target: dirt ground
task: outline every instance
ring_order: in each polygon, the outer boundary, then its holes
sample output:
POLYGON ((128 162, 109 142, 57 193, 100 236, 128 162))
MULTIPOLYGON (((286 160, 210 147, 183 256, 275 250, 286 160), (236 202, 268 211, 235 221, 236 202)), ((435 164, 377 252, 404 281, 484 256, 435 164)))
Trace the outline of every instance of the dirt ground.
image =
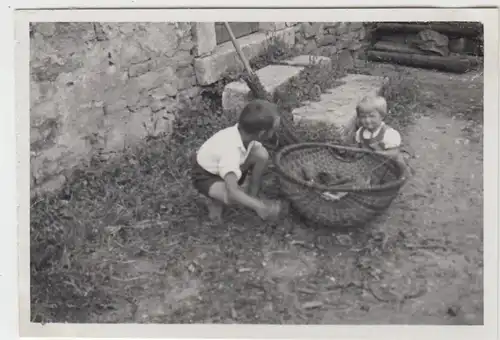
MULTIPOLYGON (((223 224, 212 224, 207 221, 203 200, 191 186, 185 170, 176 164, 169 164, 175 171, 164 168, 166 162, 165 147, 147 148, 144 155, 126 156, 116 169, 90 172, 82 179, 74 182, 68 192, 44 203, 32 215, 32 240, 36 240, 38 230, 49 226, 74 243, 59 252, 44 248, 38 253, 52 253, 55 259, 51 266, 43 265, 44 259, 32 259, 32 291, 38 294, 32 304, 32 320, 56 320, 60 322, 125 323, 360 324, 483 324, 483 146, 482 123, 483 83, 482 72, 454 75, 409 68, 409 75, 422 94, 420 109, 407 113, 415 119, 401 131, 405 145, 415 156, 411 163, 415 172, 386 213, 361 230, 344 232, 317 228, 290 214, 277 223, 264 223, 253 213, 240 209, 226 210, 223 224), (48 291, 50 285, 58 294, 48 291), (37 271, 48 276, 33 275, 37 271)), ((385 75, 396 72, 394 66, 370 65, 370 74, 385 75)))
MULTIPOLYGON (((150 247, 131 252, 112 271, 123 275, 111 277, 109 286, 115 293, 114 307, 99 315, 87 316, 85 322, 188 323, 345 324, 483 324, 483 272, 482 103, 482 74, 452 75, 420 70, 412 70, 426 98, 428 109, 416 113, 417 121, 404 132, 404 141, 415 155, 412 165, 416 173, 386 213, 361 231, 342 233, 308 226, 291 215, 276 225, 264 224, 251 213, 239 210, 227 211, 223 225, 210 225, 203 221, 204 210, 201 199, 189 188, 185 195, 193 195, 192 203, 203 213, 181 220, 138 224, 127 229, 129 234, 139 235, 150 240, 150 247), (131 298, 119 295, 125 288, 136 293, 131 298), (155 250, 161 237, 161 251, 155 250)), ((117 240, 106 253, 94 254, 93 260, 104 262, 116 257, 112 250, 121 247, 117 240)), ((109 227, 110 233, 123 231, 109 227)), ((173 206, 172 210, 188 208, 173 206)), ((381 68, 373 73, 388 71, 381 68)))

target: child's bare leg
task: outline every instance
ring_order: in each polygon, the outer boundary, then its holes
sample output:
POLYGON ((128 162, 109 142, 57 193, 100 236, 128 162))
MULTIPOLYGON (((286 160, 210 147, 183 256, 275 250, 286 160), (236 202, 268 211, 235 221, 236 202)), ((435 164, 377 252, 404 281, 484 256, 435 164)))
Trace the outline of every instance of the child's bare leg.
POLYGON ((208 199, 207 206, 208 210, 209 218, 212 221, 217 222, 221 221, 224 205, 220 202, 214 199, 210 198, 208 199))
POLYGON ((222 217, 224 206, 229 204, 228 196, 226 187, 224 182, 220 181, 214 183, 210 188, 209 192, 209 196, 210 196, 208 201, 207 206, 209 213, 209 218, 213 221, 220 221, 222 217))
POLYGON ((248 158, 246 166, 252 169, 251 175, 249 183, 248 191, 247 191, 250 196, 257 197, 260 191, 262 181, 262 177, 264 172, 268 165, 269 157, 268 151, 262 146, 252 148, 252 149, 248 158))

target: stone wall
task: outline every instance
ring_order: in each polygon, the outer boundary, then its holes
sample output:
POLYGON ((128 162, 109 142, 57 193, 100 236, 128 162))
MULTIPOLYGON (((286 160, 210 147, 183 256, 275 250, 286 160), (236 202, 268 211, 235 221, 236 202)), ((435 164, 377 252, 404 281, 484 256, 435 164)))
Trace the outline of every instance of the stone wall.
POLYGON ((305 54, 316 54, 329 56, 336 55, 343 59, 357 59, 359 55, 367 45, 367 41, 366 27, 364 23, 360 22, 304 22, 296 25, 295 44, 294 48, 299 51, 305 54))
MULTIPOLYGON (((356 58, 367 44, 366 24, 361 22, 259 22, 259 32, 238 39, 239 45, 246 57, 250 59, 263 53, 272 37, 277 38, 290 48, 294 49, 299 53, 331 56, 336 55, 344 59, 356 58)), ((202 85, 210 85, 221 79, 225 72, 244 69, 231 41, 216 46, 215 29, 213 23, 196 24, 195 30, 200 42, 195 61, 195 67, 198 83, 202 85)))
MULTIPOLYGON (((52 190, 61 186, 72 167, 88 160, 96 153, 110 154, 147 136, 170 131, 173 120, 181 108, 197 98, 202 87, 216 83, 227 69, 243 69, 231 41, 216 46, 214 23, 34 23, 30 26, 31 44, 31 87, 30 92, 31 114, 31 183, 33 189, 52 190)), ((325 54, 340 53, 352 59, 362 47, 365 32, 363 23, 320 23, 262 22, 258 32, 238 39, 244 54, 250 58, 262 53, 271 36, 279 37, 289 46, 302 53, 325 54)))
POLYGON ((65 171, 88 159, 97 151, 114 152, 146 136, 168 131, 176 110, 199 93, 193 66, 191 23, 35 23, 30 26, 31 40, 31 89, 30 93, 31 111, 31 159, 32 185, 50 190, 61 185, 65 178, 65 171))

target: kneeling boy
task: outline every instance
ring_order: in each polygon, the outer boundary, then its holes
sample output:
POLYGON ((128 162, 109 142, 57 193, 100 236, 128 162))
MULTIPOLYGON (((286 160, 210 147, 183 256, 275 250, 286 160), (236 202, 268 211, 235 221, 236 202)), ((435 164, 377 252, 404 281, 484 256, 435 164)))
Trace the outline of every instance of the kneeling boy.
POLYGON ((208 211, 211 220, 220 220, 224 205, 239 204, 253 210, 263 219, 273 218, 279 214, 281 207, 278 202, 265 202, 257 198, 260 188, 263 173, 267 166, 269 159, 268 151, 261 143, 271 138, 279 125, 279 116, 277 106, 265 100, 254 100, 245 106, 241 113, 237 124, 219 131, 206 141, 197 152, 193 162, 192 177, 193 185, 199 192, 209 198, 208 211), (249 185, 247 190, 241 189, 250 171, 251 173, 249 185))

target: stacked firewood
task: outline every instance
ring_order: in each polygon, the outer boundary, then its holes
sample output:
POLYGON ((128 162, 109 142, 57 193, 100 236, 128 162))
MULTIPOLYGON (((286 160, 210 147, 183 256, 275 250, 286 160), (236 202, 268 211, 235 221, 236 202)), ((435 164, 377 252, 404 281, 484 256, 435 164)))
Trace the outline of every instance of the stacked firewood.
POLYGON ((374 61, 394 63, 409 66, 459 73, 465 73, 482 65, 483 47, 483 27, 481 23, 457 22, 417 22, 403 23, 391 22, 389 23, 378 23, 374 25, 372 36, 372 43, 366 54, 368 59, 374 61))

